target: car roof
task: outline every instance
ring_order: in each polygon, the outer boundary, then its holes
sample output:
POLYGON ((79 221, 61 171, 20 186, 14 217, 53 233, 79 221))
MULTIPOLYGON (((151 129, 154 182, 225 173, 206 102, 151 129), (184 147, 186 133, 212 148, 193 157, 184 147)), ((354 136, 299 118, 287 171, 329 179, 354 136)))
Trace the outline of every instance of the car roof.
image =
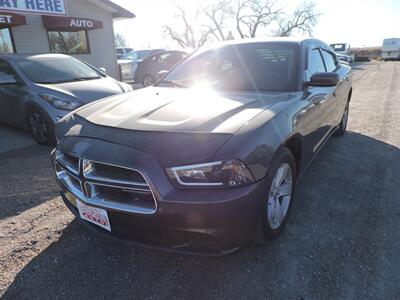
POLYGON ((25 60, 30 58, 35 59, 57 58, 63 58, 72 57, 67 55, 61 54, 2 54, 1 53, 0 58, 2 58, 13 61, 20 61, 25 60))
POLYGON ((234 40, 221 42, 211 45, 209 46, 211 47, 206 46, 206 48, 215 48, 220 47, 226 45, 238 45, 249 44, 258 43, 279 42, 286 43, 301 44, 310 43, 323 45, 324 47, 329 48, 328 45, 320 40, 312 38, 296 37, 270 37, 268 38, 254 38, 250 39, 234 40))

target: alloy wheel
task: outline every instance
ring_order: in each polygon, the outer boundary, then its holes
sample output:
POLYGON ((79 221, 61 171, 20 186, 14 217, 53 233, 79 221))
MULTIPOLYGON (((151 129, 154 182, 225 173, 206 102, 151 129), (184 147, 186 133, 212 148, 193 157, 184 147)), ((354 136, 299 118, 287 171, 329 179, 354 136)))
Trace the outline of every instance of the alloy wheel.
POLYGON ((293 176, 291 168, 288 163, 283 163, 278 169, 275 175, 271 185, 270 190, 268 197, 268 204, 267 210, 268 222, 272 229, 276 229, 280 227, 284 220, 288 212, 292 196, 293 182, 293 176))
POLYGON ((145 77, 144 81, 143 82, 144 87, 146 87, 150 86, 154 84, 154 82, 153 78, 149 77, 145 77))
POLYGON ((46 143, 48 139, 48 129, 46 123, 44 119, 39 113, 34 112, 30 115, 29 119, 29 123, 34 137, 39 143, 46 143))

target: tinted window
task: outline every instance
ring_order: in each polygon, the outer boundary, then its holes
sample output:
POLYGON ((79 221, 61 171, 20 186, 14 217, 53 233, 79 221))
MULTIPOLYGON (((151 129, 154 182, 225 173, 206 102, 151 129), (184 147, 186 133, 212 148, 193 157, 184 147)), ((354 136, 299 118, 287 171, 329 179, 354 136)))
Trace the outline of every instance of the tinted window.
POLYGON ((12 67, 7 63, 3 61, 0 61, 0 75, 12 75, 12 76, 16 75, 16 74, 12 67))
POLYGON ((180 64, 164 78, 167 81, 177 81, 186 85, 192 86, 205 84, 212 88, 219 90, 264 91, 292 91, 296 89, 296 78, 298 45, 290 43, 281 43, 270 42, 266 43, 255 43, 236 45, 230 45, 210 50, 204 50, 198 52, 188 59, 180 64))
POLYGON ((90 52, 87 37, 86 31, 76 31, 72 32, 58 31, 49 31, 48 33, 50 44, 50 48, 52 53, 77 54, 85 54, 90 52))
POLYGON ((327 70, 327 72, 331 72, 335 71, 337 67, 334 55, 329 52, 325 51, 326 50, 321 50, 322 56, 323 54, 323 59, 324 59, 327 70))
POLYGON ((101 74, 82 62, 72 57, 32 57, 18 62, 18 64, 31 81, 38 83, 54 83, 78 81, 100 78, 101 74))
POLYGON ((322 59, 319 49, 310 49, 308 55, 308 68, 307 66, 308 75, 311 76, 315 74, 315 73, 319 73, 326 72, 323 60, 322 59))
POLYGON ((0 77, 4 79, 11 78, 9 79, 13 78, 17 81, 22 82, 22 81, 13 68, 8 63, 4 61, 0 61, 0 77))
POLYGON ((183 59, 183 57, 182 53, 176 52, 167 52, 169 53, 165 53, 156 56, 157 61, 160 63, 171 67, 175 65, 183 59))

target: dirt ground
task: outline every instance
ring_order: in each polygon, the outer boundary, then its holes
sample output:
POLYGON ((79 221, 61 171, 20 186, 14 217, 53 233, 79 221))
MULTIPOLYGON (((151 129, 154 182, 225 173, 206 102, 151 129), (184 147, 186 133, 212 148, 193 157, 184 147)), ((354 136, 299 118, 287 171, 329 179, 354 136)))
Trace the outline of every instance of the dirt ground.
POLYGON ((58 195, 49 160, 50 149, 34 145, 0 155, 0 298, 9 299, 160 299, 242 299, 324 299, 400 299, 400 106, 400 63, 373 62, 354 66, 354 89, 350 115, 349 132, 342 138, 330 140, 303 177, 298 187, 294 212, 285 232, 278 240, 265 244, 255 244, 233 255, 217 258, 178 255, 139 248, 103 239, 89 232, 75 221, 72 215, 63 205, 58 195))

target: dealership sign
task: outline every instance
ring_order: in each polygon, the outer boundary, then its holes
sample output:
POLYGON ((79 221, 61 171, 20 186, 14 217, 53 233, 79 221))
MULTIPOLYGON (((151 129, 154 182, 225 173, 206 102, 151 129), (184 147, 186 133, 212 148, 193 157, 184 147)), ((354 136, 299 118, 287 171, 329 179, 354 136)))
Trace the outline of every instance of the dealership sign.
POLYGON ((8 13, 10 14, 0 14, 0 28, 4 27, 5 26, 13 26, 26 25, 26 21, 25 17, 21 15, 14 14, 8 13))
POLYGON ((81 18, 65 17, 43 16, 43 24, 46 29, 55 30, 90 30, 103 28, 103 24, 101 21, 87 18, 81 18))
POLYGON ((45 15, 66 15, 66 7, 65 0, 0 0, 0 11, 21 12, 45 15))

